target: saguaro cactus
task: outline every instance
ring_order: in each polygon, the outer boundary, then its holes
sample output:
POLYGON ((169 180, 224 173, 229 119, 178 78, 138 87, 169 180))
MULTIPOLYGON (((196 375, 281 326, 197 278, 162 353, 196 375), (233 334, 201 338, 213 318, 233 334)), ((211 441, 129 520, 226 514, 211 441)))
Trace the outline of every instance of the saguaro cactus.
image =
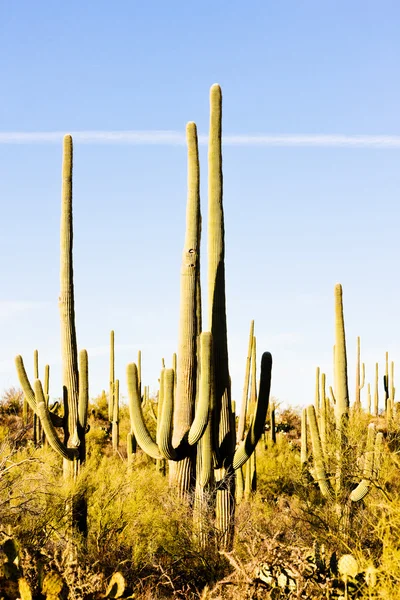
POLYGON ((114 398, 115 374, 115 351, 114 336, 114 332, 115 331, 111 330, 110 335, 110 372, 109 391, 108 414, 109 421, 111 424, 113 420, 114 406, 113 408, 114 398))
POLYGON ((112 431, 112 445, 114 452, 118 452, 119 444, 119 380, 117 379, 114 384, 113 412, 112 431))
POLYGON ((214 400, 211 416, 214 434, 213 438, 216 484, 216 523, 222 544, 229 547, 232 541, 235 498, 235 481, 233 474, 252 454, 264 428, 269 397, 272 360, 270 353, 263 354, 261 364, 260 390, 252 424, 246 438, 235 451, 236 441, 236 433, 232 417, 231 392, 228 359, 225 284, 225 242, 223 200, 222 151, 222 93, 219 85, 213 85, 210 92, 210 122, 208 164, 209 168, 208 195, 208 326, 213 336, 214 350, 214 400))
POLYGON ((174 370, 167 369, 164 374, 164 399, 157 418, 161 420, 156 442, 152 440, 145 426, 139 402, 137 367, 132 363, 127 369, 132 426, 139 445, 154 459, 164 457, 177 463, 172 469, 172 481, 182 494, 190 487, 195 463, 193 446, 197 445, 196 485, 197 499, 201 497, 201 487, 210 484, 214 467, 216 494, 216 520, 221 544, 228 547, 232 539, 235 502, 235 470, 239 469, 251 456, 264 429, 270 389, 272 358, 268 352, 262 355, 259 392, 252 423, 248 432, 237 448, 234 415, 231 399, 227 341, 226 310, 225 306, 224 225, 222 193, 221 125, 222 98, 220 86, 213 85, 210 96, 209 191, 208 220, 208 328, 211 333, 201 333, 199 350, 198 336, 201 329, 201 303, 199 273, 200 216, 199 191, 199 171, 196 130, 194 124, 189 124, 187 130, 189 164, 187 218, 187 227, 181 274, 181 306, 176 395, 174 399, 174 370), (171 440, 171 419, 174 426, 173 436, 171 440))
MULTIPOLYGON (((21 356, 15 357, 18 376, 26 397, 32 409, 39 417, 50 446, 63 458, 64 476, 75 478, 81 462, 85 460, 85 434, 87 423, 88 393, 88 369, 87 352, 83 349, 79 355, 79 369, 75 324, 73 267, 72 178, 73 153, 72 138, 67 134, 64 138, 63 154, 60 262, 60 288, 59 304, 61 327, 61 337, 64 417, 60 417, 49 411, 40 380, 36 380, 33 389, 28 379, 21 356), (55 427, 64 427, 64 441, 59 440, 55 427)), ((78 503, 72 502, 72 526, 86 534, 86 503, 81 497, 78 503)))

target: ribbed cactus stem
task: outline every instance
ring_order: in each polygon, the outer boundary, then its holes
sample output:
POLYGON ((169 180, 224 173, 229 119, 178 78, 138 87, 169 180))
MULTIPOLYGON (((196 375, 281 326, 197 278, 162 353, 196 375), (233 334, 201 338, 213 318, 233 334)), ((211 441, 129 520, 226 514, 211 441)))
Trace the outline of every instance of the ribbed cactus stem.
POLYGON ((49 412, 46 407, 42 386, 40 380, 36 380, 34 385, 35 395, 37 399, 37 413, 42 423, 46 437, 51 447, 63 458, 68 461, 72 461, 78 458, 79 454, 79 448, 70 448, 66 446, 60 441, 50 418, 49 412))
POLYGON ((36 348, 34 351, 33 369, 34 375, 34 380, 40 379, 39 378, 39 368, 38 355, 38 351, 36 348))
POLYGON ((329 415, 328 411, 329 409, 328 405, 329 401, 326 395, 326 377, 325 373, 321 373, 321 402, 319 423, 320 433, 322 448, 324 455, 326 455, 327 447, 328 420, 329 415))
POLYGON ((335 335, 336 339, 335 348, 335 385, 336 407, 336 414, 337 428, 341 430, 346 425, 346 421, 348 417, 349 403, 347 375, 347 366, 346 347, 343 309, 342 286, 338 283, 335 287, 335 335))
POLYGON ((357 502, 362 500, 369 491, 372 481, 377 478, 380 465, 380 457, 382 445, 383 435, 382 433, 376 434, 375 424, 371 423, 368 428, 366 448, 364 462, 363 479, 354 490, 350 493, 350 501, 357 502))
POLYGON ((273 401, 270 406, 270 438, 272 443, 275 444, 277 439, 276 434, 276 427, 275 408, 275 404, 273 401))
POLYGON ((139 393, 141 397, 142 395, 142 357, 140 349, 138 352, 137 363, 138 373, 138 377, 139 393))
POLYGON ((50 367, 47 363, 47 365, 45 365, 44 376, 44 383, 43 387, 47 406, 49 405, 49 381, 50 371, 50 367))
POLYGON ((307 463, 308 459, 308 450, 307 445, 308 447, 307 430, 307 410, 305 407, 302 411, 301 422, 301 447, 300 460, 302 468, 307 463))
POLYGON ((88 356, 87 351, 83 349, 79 353, 79 386, 78 409, 78 420, 79 438, 80 442, 79 447, 79 458, 82 463, 86 458, 86 453, 85 436, 87 425, 89 398, 89 385, 88 362, 88 356))
POLYGON ((327 478, 324 461, 323 453, 315 411, 315 407, 311 404, 307 409, 307 414, 310 431, 313 453, 315 473, 315 478, 320 488, 321 494, 325 497, 331 497, 333 494, 331 486, 327 478))
MULTIPOLYGON (((189 122, 186 128, 188 155, 188 192, 186 214, 186 229, 181 267, 180 296, 179 343, 177 357, 177 379, 172 444, 177 448, 191 427, 195 410, 197 377, 197 327, 198 323, 197 306, 197 286, 200 267, 199 259, 201 226, 200 205, 200 179, 197 131, 195 123, 189 122)), ((193 479, 195 464, 194 456, 188 456, 176 465, 170 467, 170 480, 172 484, 177 486, 181 495, 189 493, 193 479)))
POLYGON ((63 391, 64 413, 67 417, 64 430, 68 445, 74 446, 77 442, 76 437, 76 426, 78 419, 78 356, 75 323, 74 289, 73 276, 73 229, 72 206, 72 175, 73 155, 72 136, 65 135, 63 145, 62 190, 62 198, 60 244, 60 287, 59 306, 61 326, 61 340, 63 375, 63 391))
POLYGON ((246 500, 250 499, 252 494, 256 491, 257 487, 256 461, 256 450, 255 448, 246 464, 245 468, 246 470, 244 496, 246 500))
POLYGON ((117 379, 115 380, 114 391, 113 413, 112 432, 112 445, 114 452, 118 452, 119 446, 119 380, 117 379))
POLYGON ((200 378, 198 402, 195 417, 189 430, 188 437, 188 441, 189 445, 195 445, 203 435, 208 422, 209 410, 211 396, 211 392, 213 384, 213 372, 212 368, 213 350, 211 333, 207 332, 203 332, 200 336, 200 378))
MULTIPOLYGON (((218 440, 219 444, 224 443, 224 451, 233 452, 235 444, 235 437, 231 430, 231 409, 230 382, 228 360, 225 284, 225 253, 222 172, 222 95, 220 86, 216 84, 211 87, 210 94, 210 119, 208 161, 208 304, 209 313, 208 317, 209 329, 213 335, 214 349, 214 365, 216 410, 219 416, 214 422, 219 422, 218 440)), ((223 493, 232 498, 232 490, 224 489, 223 493)), ((224 499, 223 504, 229 505, 229 499, 224 499)), ((222 517, 227 525, 228 515, 222 517)), ((220 472, 221 477, 225 477, 225 473, 220 472)))
POLYGON ((111 330, 110 335, 110 365, 109 388, 109 395, 108 412, 108 416, 110 423, 113 421, 114 407, 114 400, 115 388, 114 390, 115 382, 115 339, 114 332, 115 331, 111 330))
POLYGON ((177 447, 173 445, 171 436, 174 407, 174 369, 163 369, 161 373, 158 410, 156 442, 153 441, 143 418, 142 407, 138 390, 138 379, 137 366, 133 363, 127 366, 127 373, 131 427, 139 445, 150 456, 155 459, 165 458, 172 461, 181 461, 191 454, 191 449, 200 439, 204 433, 208 422, 209 405, 211 385, 211 334, 204 332, 201 336, 201 367, 202 377, 200 387, 201 391, 194 418, 191 427, 177 447))
POLYGON ((254 417, 244 440, 239 445, 234 453, 232 465, 234 469, 238 469, 248 460, 255 448, 264 430, 269 401, 271 383, 272 357, 268 351, 262 354, 261 362, 260 381, 259 392, 255 408, 254 417))
POLYGON ((250 414, 253 414, 255 406, 257 399, 257 363, 256 342, 256 338, 257 337, 253 336, 252 350, 251 373, 251 379, 250 400, 249 404, 250 408, 250 414))
MULTIPOLYGON (((41 439, 40 425, 40 421, 36 413, 34 413, 33 418, 33 442, 35 446, 38 446, 41 439)), ((39 379, 38 349, 34 349, 33 365, 34 381, 39 379)))
POLYGON ((254 320, 252 320, 250 326, 250 332, 249 336, 247 357, 246 360, 245 377, 243 389, 242 398, 241 410, 239 420, 237 436, 237 440, 241 442, 244 436, 246 419, 248 398, 249 391, 250 375, 250 370, 252 355, 252 350, 254 331, 254 320))
POLYGON ((127 379, 129 403, 130 420, 134 435, 142 449, 150 456, 155 459, 163 458, 156 443, 151 438, 144 421, 141 409, 141 399, 139 394, 138 379, 138 373, 136 364, 132 363, 127 366, 127 379))

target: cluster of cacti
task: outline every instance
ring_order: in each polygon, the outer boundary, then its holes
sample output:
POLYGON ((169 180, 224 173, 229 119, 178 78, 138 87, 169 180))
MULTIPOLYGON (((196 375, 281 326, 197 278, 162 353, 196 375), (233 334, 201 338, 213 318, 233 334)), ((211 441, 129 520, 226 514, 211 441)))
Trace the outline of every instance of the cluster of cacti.
MULTIPOLYGON (((131 425, 128 441, 128 457, 132 457, 136 438, 144 451, 157 460, 168 460, 171 485, 183 496, 195 490, 199 498, 206 487, 215 486, 217 525, 225 545, 230 545, 234 510, 235 473, 251 456, 263 431, 268 404, 272 361, 270 354, 264 354, 261 363, 260 391, 256 396, 255 337, 252 341, 252 372, 250 402, 251 425, 245 437, 243 425, 237 441, 235 420, 232 408, 229 376, 225 301, 224 226, 222 194, 221 119, 222 100, 220 87, 216 84, 211 90, 209 166, 208 287, 209 307, 208 332, 202 332, 200 276, 200 244, 201 228, 199 163, 197 133, 195 123, 189 123, 187 129, 188 151, 188 195, 186 233, 181 272, 181 301, 178 355, 173 369, 163 369, 161 377, 156 441, 152 440, 147 430, 142 412, 140 357, 137 366, 132 363, 127 369, 131 425)), ((85 458, 85 439, 88 400, 87 351, 81 351, 79 369, 76 338, 72 257, 72 138, 65 136, 64 146, 61 234, 61 289, 59 302, 61 319, 63 374, 63 417, 50 412, 46 398, 48 390, 44 392, 35 367, 34 390, 28 379, 21 356, 16 359, 18 374, 27 400, 54 450, 63 457, 65 474, 76 476, 79 465, 85 458), (56 427, 64 428, 64 440, 59 439, 56 427)), ((110 333, 110 353, 109 420, 112 424, 112 444, 116 452, 119 442, 119 421, 118 382, 115 378, 114 357, 114 332, 110 333)), ((247 482, 251 481, 255 461, 248 468, 247 482)), ((87 528, 79 518, 78 527, 84 532, 87 528)))
MULTIPOLYGON (((142 356, 139 350, 137 363, 130 363, 126 369, 130 422, 126 443, 128 467, 125 483, 132 483, 137 445, 154 460, 158 471, 169 476, 170 487, 183 505, 192 509, 198 537, 204 548, 209 541, 207 534, 212 519, 218 549, 231 549, 233 541, 235 506, 243 500, 250 500, 257 488, 256 446, 269 425, 268 447, 274 446, 274 456, 278 456, 282 439, 275 422, 275 402, 270 400, 272 357, 267 351, 262 356, 258 382, 256 339, 251 321, 241 408, 237 424, 235 404, 231 397, 231 382, 228 364, 228 346, 225 285, 225 242, 222 175, 222 98, 220 86, 211 87, 208 165, 208 269, 207 277, 208 311, 207 327, 203 327, 200 276, 201 220, 199 151, 196 125, 191 121, 186 128, 188 155, 188 187, 185 236, 181 267, 178 351, 172 358, 172 368, 167 368, 162 357, 157 402, 152 403, 148 387, 142 384, 142 356), (155 435, 150 430, 148 416, 156 422, 155 435)), ((362 501, 379 478, 383 448, 383 433, 379 430, 379 367, 376 363, 373 399, 370 382, 366 385, 365 364, 361 362, 361 344, 358 336, 357 344, 354 406, 350 412, 342 289, 338 284, 335 291, 334 381, 327 394, 326 374, 316 369, 314 403, 302 411, 300 461, 304 480, 321 492, 320 504, 330 510, 333 503, 344 523, 342 531, 347 534, 352 510, 363 505, 362 501), (349 445, 349 419, 362 419, 362 390, 367 387, 367 412, 372 418, 357 449, 349 445), (351 465, 358 465, 357 482, 351 465)), ((27 424, 32 410, 33 440, 35 447, 46 443, 62 458, 64 475, 72 484, 66 504, 67 520, 72 530, 67 533, 68 549, 73 557, 81 537, 87 545, 87 488, 76 486, 80 465, 85 461, 89 392, 87 351, 83 350, 78 354, 75 325, 73 265, 72 180, 72 137, 65 135, 63 151, 60 275, 61 287, 59 301, 61 326, 63 386, 61 415, 49 406, 49 365, 45 366, 43 384, 40 379, 38 350, 34 351, 33 384, 29 379, 21 355, 16 358, 17 373, 24 393, 23 422, 27 424)), ((110 332, 110 351, 107 434, 111 431, 111 445, 117 461, 124 458, 124 442, 120 440, 120 382, 115 377, 115 334, 110 332)), ((15 543, 8 539, 3 547, 6 558, 0 566, 0 583, 12 581, 22 600, 31 600, 32 593, 19 565, 15 543)), ((396 417, 394 366, 386 352, 386 368, 383 376, 386 430, 392 426, 396 417)), ((61 598, 66 592, 66 583, 58 573, 50 572, 40 581, 40 592, 50 600, 61 598)), ((345 597, 351 582, 358 581, 359 569, 352 555, 345 555, 338 563, 335 576, 343 580, 345 597)), ((271 569, 264 578, 273 589, 279 587, 292 594, 296 579, 287 568, 271 569)), ((104 597, 121 597, 125 592, 125 579, 118 571, 112 577, 104 597)), ((333 570, 316 551, 314 564, 328 576, 333 570)))
POLYGON ((225 304, 224 225, 222 200, 221 115, 222 101, 220 86, 216 85, 211 88, 211 100, 209 160, 208 259, 208 332, 202 332, 200 276, 200 239, 201 229, 199 159, 196 125, 190 122, 187 127, 188 157, 188 192, 186 232, 181 272, 181 303, 179 329, 179 343, 176 369, 162 369, 156 441, 152 439, 146 427, 141 408, 137 367, 133 363, 128 366, 127 375, 132 427, 137 440, 142 449, 155 459, 168 459, 170 466, 170 483, 183 497, 195 488, 197 497, 201 498, 206 488, 214 484, 216 491, 216 509, 217 527, 223 544, 229 545, 232 537, 235 489, 235 471, 240 468, 252 454, 263 431, 268 404, 272 360, 268 353, 264 354, 261 363, 260 391, 254 407, 254 418, 247 434, 236 449, 236 427, 231 401, 225 304))
MULTIPOLYGON (((336 339, 334 357, 335 386, 333 395, 334 403, 334 425, 332 429, 332 406, 325 392, 325 374, 322 375, 322 385, 320 389, 320 374, 317 368, 315 404, 303 411, 302 422, 302 438, 301 459, 303 467, 308 467, 307 442, 307 420, 311 437, 313 465, 311 472, 318 484, 322 495, 327 498, 335 499, 338 510, 344 512, 349 506, 347 501, 358 502, 365 497, 373 481, 377 478, 380 465, 383 436, 381 432, 377 433, 374 422, 368 426, 364 452, 364 463, 362 479, 354 489, 344 462, 349 460, 348 435, 349 405, 346 346, 341 285, 335 286, 335 323, 336 339)), ((357 410, 361 406, 359 393, 361 388, 359 365, 359 338, 357 347, 356 404, 357 410)))

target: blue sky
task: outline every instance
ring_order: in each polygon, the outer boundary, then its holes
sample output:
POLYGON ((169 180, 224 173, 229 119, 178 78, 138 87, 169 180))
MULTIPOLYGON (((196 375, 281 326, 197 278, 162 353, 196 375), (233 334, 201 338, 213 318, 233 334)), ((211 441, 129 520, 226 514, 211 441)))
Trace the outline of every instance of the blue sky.
MULTIPOLYGON (((186 195, 186 148, 181 142, 187 121, 194 120, 201 135, 208 135, 209 87, 217 81, 223 90, 224 187, 229 355, 234 398, 241 398, 249 323, 254 317, 259 351, 270 350, 274 358, 272 394, 285 404, 304 405, 313 400, 315 368, 318 364, 332 382, 333 294, 335 282, 343 283, 351 392, 353 397, 356 338, 359 334, 367 381, 373 381, 375 361, 383 368, 386 349, 396 364, 400 356, 399 285, 396 270, 399 249, 400 133, 399 24, 400 6, 396 1, 293 1, 144 2, 61 2, 0 2, 0 62, 1 66, 0 127, 0 189, 2 234, 0 238, 0 390, 17 384, 12 358, 21 352, 31 372, 33 349, 38 348, 42 367, 47 361, 51 367, 51 397, 58 397, 61 391, 58 307, 59 228, 62 133, 87 132, 76 136, 74 169, 75 275, 78 344, 89 349, 91 396, 108 386, 108 342, 110 328, 116 331, 116 373, 126 395, 125 368, 142 349, 144 382, 155 389, 162 356, 169 363, 177 343, 180 259, 183 245, 186 195), (126 132, 118 143, 106 132, 126 132), (142 132, 134 144, 130 132, 142 132), (284 136, 276 145, 270 136, 284 136), (12 134, 21 134, 17 144, 12 134)), ((207 213, 207 148, 201 145, 202 204, 204 221, 207 213)), ((204 244, 203 277, 206 269, 204 244)))

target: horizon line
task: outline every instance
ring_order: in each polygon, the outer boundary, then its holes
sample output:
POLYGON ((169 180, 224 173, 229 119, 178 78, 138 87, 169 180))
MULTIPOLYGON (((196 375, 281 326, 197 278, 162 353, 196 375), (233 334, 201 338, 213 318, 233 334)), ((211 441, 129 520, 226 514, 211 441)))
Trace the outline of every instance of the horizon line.
MULTIPOLYGON (((222 143, 226 146, 271 147, 275 146, 288 147, 328 147, 381 148, 400 148, 400 135, 371 135, 367 134, 357 135, 335 134, 228 134, 222 136, 222 143)), ((118 144, 186 146, 186 136, 183 132, 168 130, 126 130, 124 131, 80 131, 70 132, 74 142, 80 144, 118 144)), ((62 142, 65 133, 58 131, 38 132, 0 132, 0 144, 45 144, 62 142)), ((200 145, 208 145, 208 135, 200 134, 198 140, 200 145)))

